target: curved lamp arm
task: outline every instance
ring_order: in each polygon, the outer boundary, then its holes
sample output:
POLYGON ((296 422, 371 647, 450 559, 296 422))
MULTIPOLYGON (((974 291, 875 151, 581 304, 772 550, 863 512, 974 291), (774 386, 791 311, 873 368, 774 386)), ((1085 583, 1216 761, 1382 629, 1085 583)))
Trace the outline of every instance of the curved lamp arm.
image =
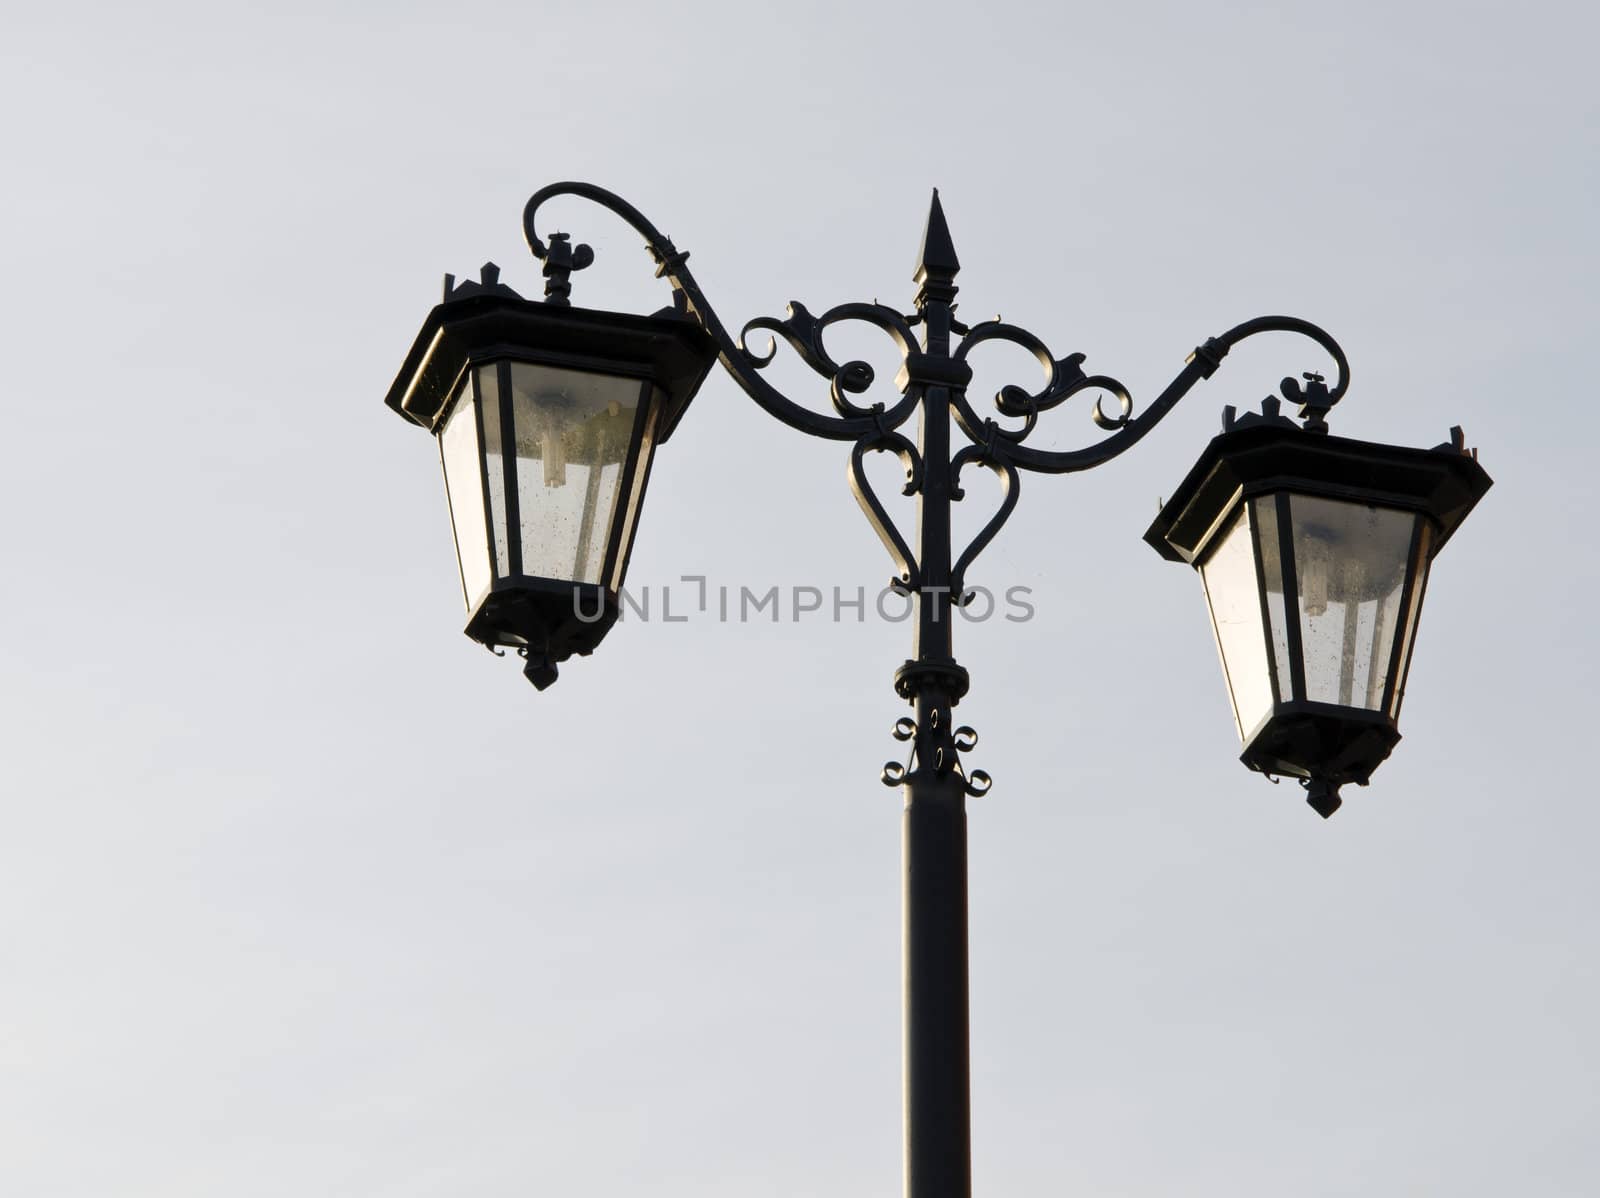
POLYGON ((1316 420, 1348 391, 1350 372, 1345 352, 1326 331, 1298 317, 1271 315, 1248 320, 1197 347, 1181 371, 1140 416, 1132 417, 1132 399, 1120 382, 1108 376, 1087 376, 1080 369, 1081 353, 1057 361, 1039 339, 1026 331, 994 321, 974 327, 956 350, 956 358, 965 358, 972 348, 986 341, 1001 340, 1022 346, 1036 356, 1045 370, 1047 382, 1040 392, 1031 394, 1016 386, 1004 387, 996 397, 996 406, 1003 415, 1024 417, 1023 426, 1010 430, 979 416, 963 393, 952 396, 957 422, 974 444, 983 448, 985 460, 995 456, 1023 469, 1046 473, 1070 473, 1107 463, 1137 443, 1200 381, 1214 374, 1229 351, 1241 342, 1262 332, 1293 332, 1315 341, 1333 357, 1338 373, 1334 386, 1320 393, 1309 387, 1305 394, 1293 379, 1283 380, 1283 394, 1294 403, 1305 403, 1316 420), (1039 415, 1084 390, 1099 390, 1117 397, 1121 410, 1117 416, 1106 416, 1099 400, 1090 414, 1097 425, 1115 433, 1094 446, 1072 451, 1047 451, 1022 444, 1034 430, 1039 415))
MULTIPOLYGON (((523 224, 528 245, 537 258, 547 261, 553 249, 537 234, 537 210, 551 198, 568 195, 586 199, 614 213, 645 238, 646 246, 656 264, 656 277, 666 277, 687 307, 688 313, 715 343, 721 364, 747 394, 774 417, 803 432, 835 440, 879 440, 908 418, 917 406, 916 394, 908 394, 886 411, 882 404, 862 408, 847 397, 865 390, 873 380, 873 369, 863 361, 835 363, 821 344, 824 330, 833 323, 850 320, 867 322, 889 334, 904 356, 916 352, 916 341, 905 318, 893 309, 879 304, 845 304, 816 317, 797 302, 790 304, 787 319, 759 318, 748 323, 737 340, 730 335, 687 266, 688 252, 681 251, 634 206, 608 190, 582 181, 552 183, 532 194, 524 209, 523 224), (745 335, 760 328, 786 340, 816 372, 831 378, 831 397, 838 416, 823 415, 788 398, 757 374, 775 355, 775 340, 763 354, 746 348, 745 335)), ((546 272, 563 275, 551 292, 565 298, 564 265, 548 261, 546 272)), ((592 259, 592 251, 577 247, 583 264, 592 259)), ((553 234, 550 242, 565 242, 563 235, 553 234)))

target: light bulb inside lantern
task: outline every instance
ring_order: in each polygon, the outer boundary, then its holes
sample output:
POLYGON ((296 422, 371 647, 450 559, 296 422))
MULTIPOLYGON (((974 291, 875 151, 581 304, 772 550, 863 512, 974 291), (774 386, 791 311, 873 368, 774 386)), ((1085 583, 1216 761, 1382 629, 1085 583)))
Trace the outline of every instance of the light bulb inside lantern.
POLYGON ((1333 550, 1339 538, 1337 531, 1317 524, 1306 523, 1301 527, 1296 552, 1300 602, 1305 615, 1313 617, 1324 615, 1328 607, 1333 568, 1333 550))
POLYGON ((547 428, 540 433, 540 445, 543 464, 543 483, 548 488, 564 486, 566 481, 566 462, 564 438, 559 431, 547 428))
POLYGON ((546 488, 564 487, 566 481, 567 455, 566 437, 574 401, 565 392, 546 392, 535 396, 534 402, 536 434, 543 466, 543 483, 546 488))

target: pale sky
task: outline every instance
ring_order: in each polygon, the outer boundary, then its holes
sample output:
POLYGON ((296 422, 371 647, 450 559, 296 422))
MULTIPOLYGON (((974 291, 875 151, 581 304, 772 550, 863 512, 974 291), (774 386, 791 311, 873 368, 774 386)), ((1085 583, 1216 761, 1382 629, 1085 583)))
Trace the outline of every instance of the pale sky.
MULTIPOLYGON (((975 1193, 1216 1198, 1585 1198, 1600 1189, 1596 807, 1585 752, 1595 735, 1594 365, 1599 17, 1580 4, 753 4, 156 4, 18 8, 0 40, 0 231, 10 451, 0 482, 8 572, 0 612, 0 1193, 27 1198, 881 1197, 900 1187, 899 796, 880 785, 910 629, 867 614, 751 623, 628 621, 543 695, 467 639, 435 447, 381 401, 442 279, 491 259, 528 295, 540 284, 519 229, 526 196, 563 177, 615 188, 677 240, 726 323, 873 297, 904 306, 931 187, 939 186, 961 262, 962 316, 1004 315, 1150 399, 1204 337, 1269 311, 1314 319, 1345 345, 1355 377, 1335 432, 1428 447, 1459 423, 1497 484, 1434 565, 1396 753, 1330 822, 1243 766, 1198 582, 1139 539, 1231 404, 1246 406, 1325 357, 1290 337, 1241 348, 1135 451, 1088 475, 1024 479, 1020 508, 971 581, 1031 588, 1035 618, 957 629, 973 690, 957 711, 983 738, 967 761, 997 779, 970 814, 975 1193)), ((845 487, 846 446, 806 439, 769 418, 717 372, 657 459, 629 583, 877 590, 891 566, 845 487)), ((568 202, 550 216, 599 255, 574 281, 576 303, 649 312, 668 299, 635 235, 601 211, 568 202)), ((975 399, 1036 377, 1022 354, 981 364, 975 399)), ((1070 403, 1045 434, 1067 448, 1099 435, 1070 403)), ((820 409, 827 385, 785 362, 774 377, 820 409)), ((889 344, 863 333, 861 345, 892 396, 889 344)))

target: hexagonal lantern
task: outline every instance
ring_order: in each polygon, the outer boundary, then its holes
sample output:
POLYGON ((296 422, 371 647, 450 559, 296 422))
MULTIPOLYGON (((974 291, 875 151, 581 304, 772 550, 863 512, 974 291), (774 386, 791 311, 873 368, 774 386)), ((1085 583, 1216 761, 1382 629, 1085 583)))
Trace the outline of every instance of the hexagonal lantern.
POLYGON ((541 690, 555 680, 559 661, 594 650, 613 623, 656 445, 668 438, 715 359, 714 344, 694 322, 672 313, 641 316, 529 301, 498 281, 498 269, 487 263, 478 283, 446 280, 444 301, 430 312, 385 400, 388 405, 438 438, 471 638, 491 648, 512 647, 528 661, 524 673, 541 690))
POLYGON ((1349 781, 1364 785, 1400 739, 1398 720, 1430 563, 1492 482, 1454 429, 1452 442, 1430 450, 1372 444, 1298 428, 1269 402, 1268 415, 1226 420, 1227 431, 1212 440, 1144 537, 1163 557, 1192 564, 1201 577, 1248 768, 1303 779, 1310 805, 1326 818, 1340 805, 1339 787, 1349 781))

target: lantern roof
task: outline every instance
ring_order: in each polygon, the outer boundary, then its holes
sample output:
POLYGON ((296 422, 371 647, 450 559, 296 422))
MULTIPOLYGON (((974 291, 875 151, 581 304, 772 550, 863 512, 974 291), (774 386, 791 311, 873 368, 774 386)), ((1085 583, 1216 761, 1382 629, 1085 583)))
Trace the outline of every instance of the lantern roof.
POLYGON ((1492 484, 1473 451, 1466 448, 1461 428, 1452 428, 1450 441, 1430 449, 1392 446, 1308 431, 1273 413, 1234 418, 1231 407, 1225 411, 1223 432, 1211 441, 1146 532, 1144 539, 1167 560, 1195 563, 1242 499, 1269 492, 1288 491, 1424 512, 1437 527, 1432 551, 1436 553, 1492 484))
POLYGON ((666 441, 717 357, 714 342, 692 320, 669 309, 650 316, 573 307, 528 300, 498 280, 498 268, 489 262, 482 269, 480 281, 457 282, 446 274, 444 300, 430 311, 385 399, 387 405, 414 423, 435 432, 457 381, 469 362, 505 357, 594 372, 653 380, 667 396, 658 440, 666 441))

